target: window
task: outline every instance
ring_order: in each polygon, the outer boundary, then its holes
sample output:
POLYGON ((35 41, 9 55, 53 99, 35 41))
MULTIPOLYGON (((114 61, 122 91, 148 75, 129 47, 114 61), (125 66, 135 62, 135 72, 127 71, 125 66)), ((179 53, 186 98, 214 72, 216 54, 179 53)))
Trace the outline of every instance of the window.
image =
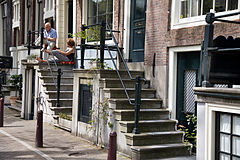
POLYGON ((45 8, 44 19, 51 18, 49 17, 54 17, 54 0, 45 0, 45 8))
POLYGON ((113 0, 88 0, 88 8, 87 19, 87 23, 88 25, 97 24, 101 23, 101 21, 104 21, 111 25, 113 20, 113 0))
POLYGON ((216 154, 215 159, 218 160, 239 160, 240 158, 240 115, 235 114, 231 114, 219 112, 217 112, 216 117, 216 154))
POLYGON ((20 20, 20 4, 18 0, 17 4, 16 2, 13 7, 14 7, 14 13, 13 17, 14 21, 15 22, 20 20))
POLYGON ((238 9, 238 0, 180 0, 180 19, 192 17, 197 16, 204 15, 207 13, 211 10, 217 13, 218 12, 222 12, 234 10, 238 9))
POLYGON ((92 108, 92 96, 91 87, 93 87, 85 84, 80 84, 79 99, 79 109, 78 120, 82 122, 88 123, 91 119, 91 116, 90 112, 92 108))
POLYGON ((4 3, 2 6, 2 16, 3 18, 7 17, 7 3, 4 3))

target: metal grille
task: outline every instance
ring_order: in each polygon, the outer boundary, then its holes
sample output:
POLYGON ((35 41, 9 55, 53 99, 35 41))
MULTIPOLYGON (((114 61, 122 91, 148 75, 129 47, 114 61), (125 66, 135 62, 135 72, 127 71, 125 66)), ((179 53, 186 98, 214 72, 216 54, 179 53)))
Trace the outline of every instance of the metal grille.
POLYGON ((214 88, 228 88, 228 85, 226 84, 214 84, 214 88))
POLYGON ((196 79, 197 73, 196 75, 196 70, 185 70, 184 73, 184 111, 188 113, 195 113, 195 105, 194 94, 193 87, 197 86, 196 85, 196 79))

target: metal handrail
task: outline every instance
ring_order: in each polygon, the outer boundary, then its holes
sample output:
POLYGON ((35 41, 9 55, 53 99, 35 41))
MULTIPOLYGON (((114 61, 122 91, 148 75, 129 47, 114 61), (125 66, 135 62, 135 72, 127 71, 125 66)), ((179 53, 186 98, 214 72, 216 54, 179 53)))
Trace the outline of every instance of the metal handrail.
POLYGON ((127 65, 122 54, 121 53, 120 49, 117 42, 115 37, 113 33, 111 28, 108 23, 106 23, 107 27, 109 30, 114 42, 116 47, 123 62, 124 66, 125 67, 128 74, 131 80, 133 80, 134 79, 131 74, 127 65))

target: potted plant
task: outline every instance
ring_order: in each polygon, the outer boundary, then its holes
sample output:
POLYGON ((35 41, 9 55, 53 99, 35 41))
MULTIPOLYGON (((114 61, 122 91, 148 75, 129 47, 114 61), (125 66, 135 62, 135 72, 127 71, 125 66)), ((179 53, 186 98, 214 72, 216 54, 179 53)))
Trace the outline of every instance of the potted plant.
POLYGON ((27 62, 30 63, 35 63, 39 61, 36 60, 36 56, 38 55, 33 54, 28 56, 27 57, 27 62))
POLYGON ((17 98, 17 93, 19 86, 19 85, 22 80, 22 76, 20 75, 12 75, 8 81, 11 85, 12 86, 13 86, 15 92, 15 96, 11 96, 10 99, 11 106, 16 106, 16 100, 18 97, 17 98))
POLYGON ((91 61, 89 61, 89 66, 91 70, 92 68, 96 69, 100 68, 101 64, 100 66, 100 61, 98 57, 99 57, 99 49, 100 33, 100 26, 96 25, 98 26, 94 26, 87 29, 83 31, 78 32, 73 35, 74 34, 68 34, 73 37, 74 37, 74 36, 78 38, 85 39, 89 42, 93 42, 93 43, 96 47, 96 58, 91 59, 91 61))

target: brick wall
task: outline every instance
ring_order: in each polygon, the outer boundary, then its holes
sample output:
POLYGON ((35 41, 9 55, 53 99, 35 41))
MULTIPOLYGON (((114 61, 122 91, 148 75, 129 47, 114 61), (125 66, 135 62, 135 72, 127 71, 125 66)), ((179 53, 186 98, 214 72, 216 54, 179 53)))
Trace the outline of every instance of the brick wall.
MULTIPOLYGON (((170 5, 169 0, 162 0, 158 1, 154 0, 148 0, 147 3, 146 22, 145 49, 145 65, 151 66, 153 62, 153 54, 156 53, 156 66, 166 66, 168 63, 168 47, 184 46, 195 45, 200 45, 204 35, 204 26, 199 26, 174 30, 170 30, 170 5)), ((240 37, 240 29, 239 25, 235 24, 218 23, 213 26, 215 26, 214 33, 214 37, 221 35, 228 36, 226 35, 231 35, 234 37, 240 37)))

